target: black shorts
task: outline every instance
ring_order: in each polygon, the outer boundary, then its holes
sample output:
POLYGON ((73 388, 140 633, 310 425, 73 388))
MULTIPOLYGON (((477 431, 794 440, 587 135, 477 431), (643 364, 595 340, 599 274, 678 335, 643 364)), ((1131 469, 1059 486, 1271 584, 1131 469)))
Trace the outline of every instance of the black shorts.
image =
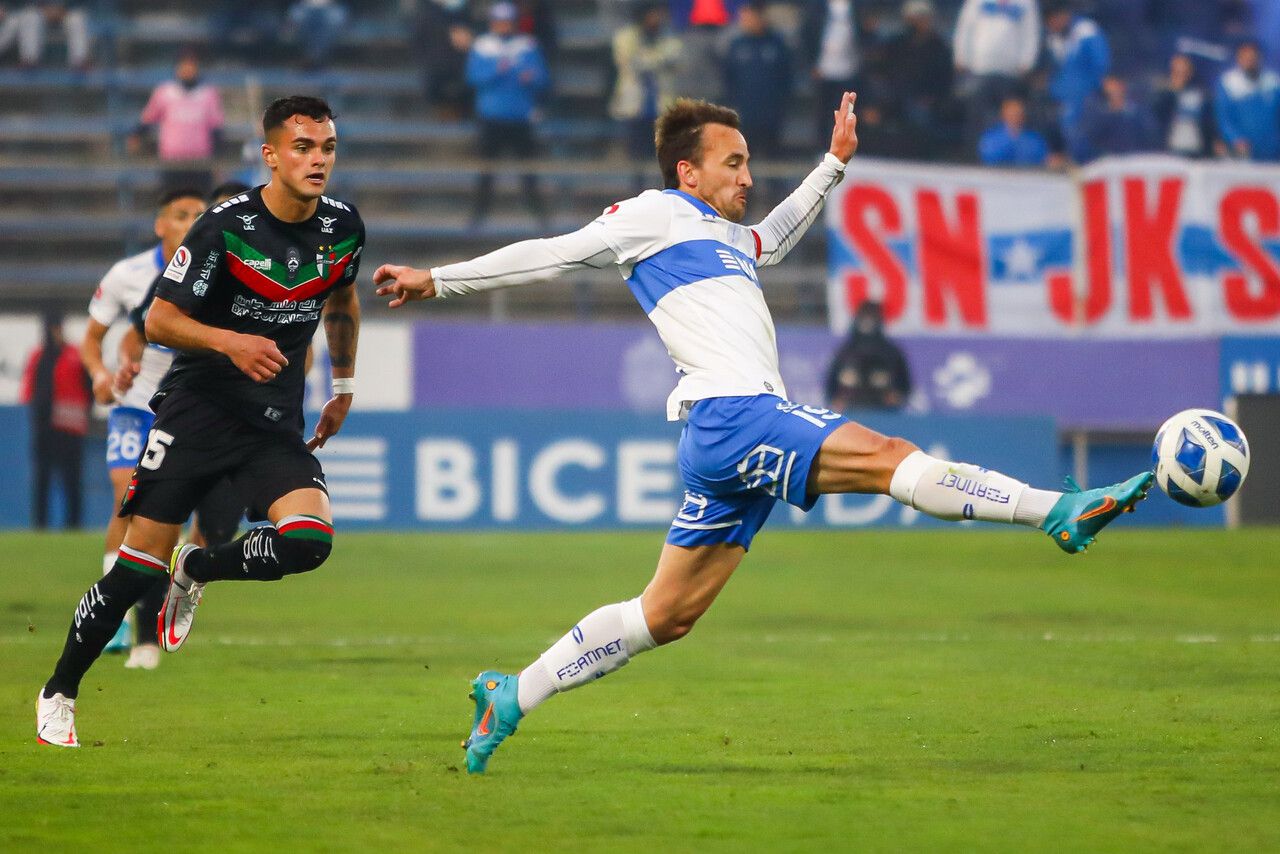
POLYGON ((241 518, 245 515, 245 503, 238 493, 231 478, 223 478, 215 483, 208 493, 201 499, 196 508, 196 523, 208 546, 219 546, 234 539, 239 527, 241 518))
POLYGON ((229 478, 233 490, 247 506, 250 520, 264 519, 271 504, 293 490, 308 488, 327 490, 319 461, 308 451, 300 434, 262 430, 253 426, 197 394, 177 388, 161 402, 145 448, 118 512, 122 516, 135 515, 161 523, 178 524, 184 523, 198 504, 223 478, 229 478))

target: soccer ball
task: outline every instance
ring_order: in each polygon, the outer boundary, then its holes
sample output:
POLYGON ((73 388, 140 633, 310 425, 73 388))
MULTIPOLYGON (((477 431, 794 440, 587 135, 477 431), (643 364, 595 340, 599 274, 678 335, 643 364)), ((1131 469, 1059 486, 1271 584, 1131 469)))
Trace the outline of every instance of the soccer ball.
POLYGON ((1189 409, 1175 414, 1160 427, 1153 444, 1152 457, 1157 483, 1175 501, 1191 507, 1210 507, 1225 501, 1237 492, 1248 472, 1250 455, 1247 439, 1238 425, 1221 413, 1205 409, 1189 409))

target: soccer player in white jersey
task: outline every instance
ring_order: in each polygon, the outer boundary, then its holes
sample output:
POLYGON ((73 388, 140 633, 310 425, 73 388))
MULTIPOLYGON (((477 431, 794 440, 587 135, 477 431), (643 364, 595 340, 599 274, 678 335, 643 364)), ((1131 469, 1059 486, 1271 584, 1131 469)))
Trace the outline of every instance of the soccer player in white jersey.
MULTIPOLYGON (((115 263, 102 278, 89 305, 89 319, 81 347, 81 358, 92 380, 93 394, 99 404, 114 404, 109 412, 106 459, 113 492, 113 509, 119 507, 133 471, 143 451, 154 416, 147 403, 172 362, 172 352, 166 348, 141 344, 122 355, 124 373, 135 375, 127 390, 121 391, 116 375, 104 365, 103 342, 108 330, 143 301, 154 279, 166 268, 193 223, 206 210, 202 193, 186 188, 167 191, 161 196, 153 230, 160 244, 115 263)), ((159 663, 159 650, 150 625, 154 623, 154 611, 164 597, 164 584, 159 584, 151 605, 150 620, 143 619, 138 645, 131 650, 125 667, 152 669, 159 663)), ((107 527, 102 565, 104 574, 113 567, 129 520, 113 513, 107 527)), ((122 651, 130 647, 131 628, 127 619, 108 646, 106 651, 122 651)))
POLYGON ((470 261, 426 270, 384 264, 373 278, 394 309, 411 300, 448 297, 545 280, 572 269, 616 265, 656 328, 682 376, 668 402, 668 419, 685 421, 677 458, 686 490, 651 582, 639 597, 596 609, 516 676, 485 670, 472 682, 476 716, 465 746, 469 772, 483 772, 494 750, 528 712, 553 695, 585 684, 624 666, 633 656, 684 637, 723 588, 778 499, 809 510, 819 495, 829 493, 886 493, 904 504, 944 520, 975 519, 1039 527, 1069 554, 1083 550, 1103 527, 1144 497, 1153 476, 1148 472, 1107 488, 1063 493, 1036 489, 1002 474, 972 465, 933 458, 905 439, 880 435, 830 410, 789 402, 779 373, 775 334, 756 269, 780 262, 813 223, 857 147, 854 95, 846 92, 836 112, 829 153, 794 192, 757 225, 741 226, 750 187, 749 153, 734 111, 704 102, 678 101, 656 123, 657 156, 666 187, 613 205, 582 230, 556 238, 521 242, 470 261))

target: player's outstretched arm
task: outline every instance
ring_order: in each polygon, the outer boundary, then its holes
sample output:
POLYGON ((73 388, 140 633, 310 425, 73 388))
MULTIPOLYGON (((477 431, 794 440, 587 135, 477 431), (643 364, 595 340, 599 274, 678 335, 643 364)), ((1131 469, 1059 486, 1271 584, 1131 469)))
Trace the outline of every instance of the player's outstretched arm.
POLYGON ((402 265, 384 264, 374 272, 374 282, 378 296, 390 296, 389 308, 399 308, 407 302, 475 293, 551 280, 570 271, 589 267, 601 268, 617 262, 617 257, 600 228, 593 223, 577 231, 556 237, 523 241, 499 249, 473 260, 430 269, 419 269, 402 265))
POLYGON ((307 443, 308 451, 323 447, 326 441, 341 429, 353 401, 356 354, 361 316, 358 296, 354 285, 334 290, 327 299, 322 314, 332 372, 333 395, 323 408, 313 436, 307 443))
POLYGON ((857 150, 856 116, 853 111, 856 100, 856 93, 846 92, 833 116, 834 121, 830 148, 822 162, 787 199, 783 201, 760 223, 752 227, 760 242, 759 266, 767 266, 780 262, 799 241, 819 215, 829 192, 843 177, 845 166, 857 150))
POLYGON ((256 382, 267 382, 276 376, 288 363, 274 341, 264 337, 249 335, 200 323, 187 315, 177 305, 157 296, 145 320, 146 337, 151 342, 179 350, 216 352, 227 356, 236 367, 256 382))
POLYGON ((406 265, 383 264, 374 272, 373 279, 377 296, 388 296, 393 297, 388 304, 390 308, 398 308, 408 302, 433 298, 437 295, 431 270, 414 268, 406 265))

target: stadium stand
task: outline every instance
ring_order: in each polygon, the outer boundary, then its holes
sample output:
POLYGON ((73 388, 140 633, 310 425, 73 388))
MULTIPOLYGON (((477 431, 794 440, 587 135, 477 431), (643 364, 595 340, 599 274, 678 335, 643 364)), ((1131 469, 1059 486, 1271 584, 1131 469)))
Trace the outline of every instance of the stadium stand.
MULTIPOLYGON (((40 68, 0 67, 0 246, 7 263, 0 268, 0 294, 14 310, 54 302, 77 309, 110 262, 151 242, 149 214, 163 168, 153 156, 126 156, 126 141, 152 88, 172 76, 175 57, 188 48, 200 53, 204 80, 219 87, 228 121, 212 169, 218 178, 257 179, 257 115, 270 98, 301 92, 323 95, 340 116, 341 155, 331 192, 357 203, 369 225, 368 262, 443 263, 468 257, 512 240, 572 229, 658 176, 652 164, 629 160, 607 107, 614 81, 611 40, 634 6, 620 0, 555 0, 551 87, 538 127, 543 159, 532 162, 549 203, 549 220, 537 223, 521 200, 520 166, 488 164, 477 155, 473 122, 437 119, 426 102, 422 57, 417 55, 411 11, 416 0, 368 0, 354 4, 330 68, 308 73, 297 51, 271 45, 249 26, 230 39, 227 28, 263 10, 283 11, 284 2, 97 0, 93 7, 94 59, 88 71, 67 70, 57 32, 40 68), (487 168, 498 172, 491 214, 478 228, 469 219, 478 174, 487 168)), ((432 307, 434 312, 521 316, 635 318, 634 302, 613 271, 598 271, 540 288, 432 307)), ((896 36, 902 31, 901 0, 859 1, 864 156, 902 157, 906 153, 900 123, 875 118, 882 110, 896 36)), ((804 241, 787 266, 770 272, 771 306, 780 321, 822 322, 826 244, 820 228, 804 241)), ((813 84, 802 70, 783 136, 784 160, 752 164, 757 184, 765 186, 747 216, 763 216, 764 198, 799 180, 813 163, 813 84)), ((1226 46, 1249 32, 1233 0, 1213 0, 1205 28, 1217 60, 1194 52, 1202 82, 1212 86, 1231 55, 1226 46)), ((1145 37, 1125 76, 1137 100, 1148 101, 1161 84, 1173 41, 1145 37)), ((1052 126, 1057 109, 1042 89, 1053 59, 1043 50, 1035 73, 1019 84, 1030 89, 1029 116, 1057 152, 1063 142, 1052 126)), ((1129 0, 1081 0, 1075 6, 1094 15, 1121 48, 1134 39, 1120 11, 1129 0)), ((802 41, 800 0, 775 0, 768 8, 794 42, 802 41)), ((934 0, 932 6, 948 39, 962 0, 934 0)), ((976 152, 945 143, 937 154, 943 160, 973 162, 976 152)), ((940 141, 959 137, 959 130, 949 124, 939 129, 940 141)), ((477 19, 486 4, 475 0, 477 19)))
MULTIPOLYGON (((407 26, 397 2, 361 2, 344 36, 332 69, 307 74, 287 51, 259 55, 251 65, 220 40, 207 3, 185 1, 162 4, 122 0, 100 5, 95 22, 95 65, 81 74, 53 62, 36 69, 0 68, 0 255, 0 293, 13 309, 57 302, 70 310, 82 307, 98 278, 114 260, 151 242, 150 215, 162 165, 153 156, 125 157, 124 144, 152 87, 172 76, 173 61, 181 50, 194 47, 201 54, 204 79, 220 87, 228 120, 214 167, 219 178, 242 176, 256 159, 257 118, 268 99, 297 92, 314 92, 329 99, 340 116, 341 154, 332 194, 356 202, 369 225, 368 262, 448 263, 502 243, 543 233, 519 202, 518 175, 504 171, 495 184, 493 214, 480 229, 469 228, 467 216, 477 171, 487 167, 474 153, 472 124, 436 122, 428 116, 420 73, 410 49, 407 26)), ((614 200, 632 194, 635 167, 618 154, 605 107, 609 90, 609 38, 616 21, 605 0, 562 0, 556 3, 558 41, 553 63, 554 91, 539 129, 547 158, 535 164, 551 202, 550 232, 576 228, 614 200)), ((441 305, 443 311, 527 316, 634 317, 634 302, 611 269, 539 289, 441 305)), ((774 305, 780 317, 821 317, 824 248, 815 239, 804 249, 805 264, 792 264, 772 277, 793 284, 774 305)), ((792 181, 807 172, 807 161, 769 169, 792 181)))

